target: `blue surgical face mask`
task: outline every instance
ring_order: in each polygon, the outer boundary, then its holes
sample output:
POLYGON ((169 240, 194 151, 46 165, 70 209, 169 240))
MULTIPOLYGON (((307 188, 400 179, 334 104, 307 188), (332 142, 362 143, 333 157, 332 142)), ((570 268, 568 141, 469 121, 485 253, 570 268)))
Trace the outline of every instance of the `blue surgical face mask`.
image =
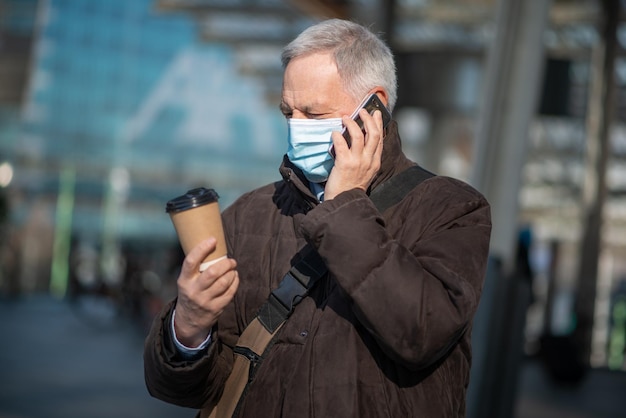
POLYGON ((318 183, 326 181, 335 162, 328 151, 332 143, 331 135, 333 131, 341 132, 343 126, 341 118, 315 119, 293 119, 288 119, 288 148, 287 155, 290 161, 303 172, 306 178, 311 182, 318 183))

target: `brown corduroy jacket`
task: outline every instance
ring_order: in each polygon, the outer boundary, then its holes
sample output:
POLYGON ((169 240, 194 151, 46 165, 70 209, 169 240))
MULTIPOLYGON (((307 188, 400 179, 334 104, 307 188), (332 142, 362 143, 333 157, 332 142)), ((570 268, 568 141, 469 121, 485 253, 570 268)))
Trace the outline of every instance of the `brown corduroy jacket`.
MULTIPOLYGON (((471 362, 471 331, 473 317, 478 307, 487 263, 491 226, 489 205, 481 194, 461 181, 439 175, 419 184, 399 203, 380 214, 364 191, 352 190, 319 204, 296 169, 285 159, 280 169, 283 180, 245 194, 222 213, 231 257, 237 260, 240 286, 233 302, 227 308, 213 331, 213 341, 204 355, 193 361, 182 360, 171 343, 170 326, 172 303, 157 317, 146 341, 144 359, 146 383, 151 395, 170 403, 199 409, 217 402, 233 362, 233 348, 239 335, 287 271, 295 254, 309 241, 315 246, 330 272, 297 307, 280 332, 273 346, 257 369, 238 410, 238 417, 359 417, 421 417, 465 417, 465 401, 471 362)), ((382 168, 372 184, 373 188, 413 164, 402 152, 396 124, 392 121, 385 139, 382 168)))

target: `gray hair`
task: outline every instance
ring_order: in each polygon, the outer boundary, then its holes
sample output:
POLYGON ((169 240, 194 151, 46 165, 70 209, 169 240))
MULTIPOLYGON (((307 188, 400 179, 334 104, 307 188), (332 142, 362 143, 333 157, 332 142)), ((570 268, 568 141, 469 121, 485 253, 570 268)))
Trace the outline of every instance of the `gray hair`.
POLYGON ((329 51, 333 53, 340 77, 347 92, 357 100, 361 100, 370 89, 377 86, 382 86, 388 94, 388 109, 393 110, 397 97, 397 87, 396 68, 393 55, 389 47, 377 36, 368 29, 354 22, 338 19, 330 19, 309 27, 283 49, 281 60, 284 70, 290 61, 297 57, 312 53, 329 51))

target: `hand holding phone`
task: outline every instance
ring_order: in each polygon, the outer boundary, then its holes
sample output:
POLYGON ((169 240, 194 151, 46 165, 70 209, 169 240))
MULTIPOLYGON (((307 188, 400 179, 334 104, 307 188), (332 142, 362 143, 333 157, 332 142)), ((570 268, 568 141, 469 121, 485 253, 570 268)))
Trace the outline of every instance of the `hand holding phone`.
MULTIPOLYGON (((381 110, 383 125, 383 129, 385 129, 391 120, 391 115, 389 111, 379 98, 377 94, 374 93, 367 97, 365 99, 357 108, 351 117, 363 131, 364 129, 363 123, 359 115, 360 109, 365 108, 371 116, 377 110, 381 110)), ((344 126, 342 133, 347 143, 348 147, 351 147, 351 138, 347 128, 344 126)), ((329 152, 334 159, 335 157, 334 146, 330 146, 329 152)))

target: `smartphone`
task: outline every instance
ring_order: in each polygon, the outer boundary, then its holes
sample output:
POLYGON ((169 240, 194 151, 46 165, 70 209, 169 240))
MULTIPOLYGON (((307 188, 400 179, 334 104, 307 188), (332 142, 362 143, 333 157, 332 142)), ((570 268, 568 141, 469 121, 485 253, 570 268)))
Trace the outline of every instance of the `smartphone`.
MULTIPOLYGON (((365 108, 371 116, 375 110, 380 110, 382 115, 383 129, 385 129, 392 118, 389 111, 379 98, 377 94, 374 93, 367 97, 357 108, 351 117, 363 131, 363 123, 359 115, 360 109, 365 108)), ((349 134, 348 129, 344 127, 342 133, 349 147, 351 146, 351 138, 349 134)), ((334 146, 331 145, 329 152, 334 159, 335 157, 334 146)))

